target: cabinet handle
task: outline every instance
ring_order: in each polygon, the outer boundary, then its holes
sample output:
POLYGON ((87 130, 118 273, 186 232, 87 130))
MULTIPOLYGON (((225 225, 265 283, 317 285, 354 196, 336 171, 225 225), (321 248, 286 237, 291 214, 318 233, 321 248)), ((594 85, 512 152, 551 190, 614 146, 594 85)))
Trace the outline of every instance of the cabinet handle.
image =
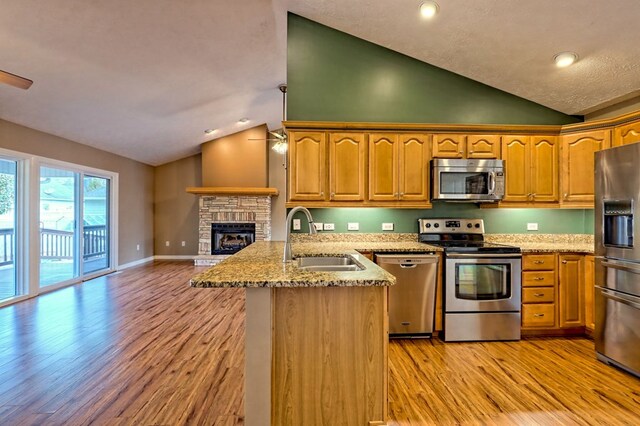
POLYGON ((396 192, 394 195, 396 197, 400 196, 398 195, 400 194, 396 192))
POLYGON ((463 151, 461 150, 460 149, 459 154, 463 154, 463 151))
POLYGON ((544 277, 535 277, 534 280, 536 281, 540 281, 544 280, 544 277))
POLYGON ((565 201, 568 197, 568 193, 564 193, 563 198, 564 196, 565 201))
POLYGON ((534 296, 537 297, 542 297, 545 295, 542 293, 535 293, 534 296))
POLYGON ((536 193, 532 193, 532 197, 535 198, 537 194, 536 193))
POLYGON ((320 196, 324 197, 322 196, 324 196, 324 192, 320 192, 320 196))
POLYGON ((335 196, 335 194, 333 191, 330 195, 330 197, 332 200, 335 196))
POLYGON ((400 197, 404 197, 404 193, 402 191, 400 194, 400 197))
POLYGON ((532 263, 537 264, 544 264, 544 261, 542 260, 536 260, 532 263))
POLYGON ((533 315, 535 317, 543 317, 546 315, 543 313, 538 313, 533 315))
POLYGON ((567 264, 567 261, 565 260, 562 261, 563 264, 567 264))

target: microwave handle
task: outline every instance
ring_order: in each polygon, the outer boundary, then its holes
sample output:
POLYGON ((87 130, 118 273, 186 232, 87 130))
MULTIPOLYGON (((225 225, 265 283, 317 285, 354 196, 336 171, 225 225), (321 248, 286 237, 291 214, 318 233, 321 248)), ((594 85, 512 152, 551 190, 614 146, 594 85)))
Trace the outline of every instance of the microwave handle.
POLYGON ((496 179, 496 177, 495 172, 491 171, 489 173, 489 184, 488 195, 495 195, 496 179))

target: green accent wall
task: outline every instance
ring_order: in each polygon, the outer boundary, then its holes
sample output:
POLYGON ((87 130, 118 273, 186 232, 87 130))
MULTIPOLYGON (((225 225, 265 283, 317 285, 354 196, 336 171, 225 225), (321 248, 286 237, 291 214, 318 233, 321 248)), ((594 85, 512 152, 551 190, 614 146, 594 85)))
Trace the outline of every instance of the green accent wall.
MULTIPOLYGON (((326 223, 334 223, 336 230, 322 232, 351 233, 357 232, 347 230, 347 222, 359 222, 359 233, 382 232, 381 227, 383 222, 394 222, 394 232, 405 233, 418 232, 417 219, 422 218, 480 218, 485 221, 485 233, 514 233, 547 234, 567 233, 572 234, 593 233, 593 210, 573 209, 564 210, 552 209, 482 209, 473 204, 456 204, 434 203, 434 209, 397 209, 375 208, 336 208, 310 209, 315 222, 326 223), (539 223, 539 231, 527 231, 527 223, 539 223)), ((308 232, 308 228, 304 214, 298 213, 293 217, 301 219, 302 228, 301 232, 308 232)))
POLYGON ((581 117, 573 117, 405 55, 290 13, 288 17, 287 100, 287 120, 437 123, 534 124, 565 124, 583 121, 581 117))

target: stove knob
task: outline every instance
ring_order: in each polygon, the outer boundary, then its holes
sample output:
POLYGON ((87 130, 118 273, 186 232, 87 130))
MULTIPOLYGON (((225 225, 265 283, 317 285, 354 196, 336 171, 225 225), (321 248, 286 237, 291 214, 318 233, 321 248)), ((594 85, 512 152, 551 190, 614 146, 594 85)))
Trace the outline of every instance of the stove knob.
POLYGON ((467 226, 467 228, 472 228, 473 225, 470 223, 468 223, 467 226))
POLYGON ((434 226, 435 228, 439 228, 439 224, 437 223, 435 223, 434 226))
POLYGON ((426 225, 426 228, 431 228, 431 223, 426 223, 425 227, 426 225))
POLYGON ((480 224, 478 223, 476 223, 475 226, 475 228, 480 228, 480 224))

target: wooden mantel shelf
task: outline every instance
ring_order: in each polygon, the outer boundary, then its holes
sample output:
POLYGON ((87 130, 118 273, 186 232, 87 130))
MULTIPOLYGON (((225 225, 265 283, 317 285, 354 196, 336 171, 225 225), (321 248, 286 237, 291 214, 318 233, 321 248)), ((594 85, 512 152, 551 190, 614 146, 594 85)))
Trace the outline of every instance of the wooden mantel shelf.
POLYGON ((228 196, 276 196, 280 193, 277 188, 251 187, 187 187, 186 192, 198 195, 205 196, 219 195, 228 196))

